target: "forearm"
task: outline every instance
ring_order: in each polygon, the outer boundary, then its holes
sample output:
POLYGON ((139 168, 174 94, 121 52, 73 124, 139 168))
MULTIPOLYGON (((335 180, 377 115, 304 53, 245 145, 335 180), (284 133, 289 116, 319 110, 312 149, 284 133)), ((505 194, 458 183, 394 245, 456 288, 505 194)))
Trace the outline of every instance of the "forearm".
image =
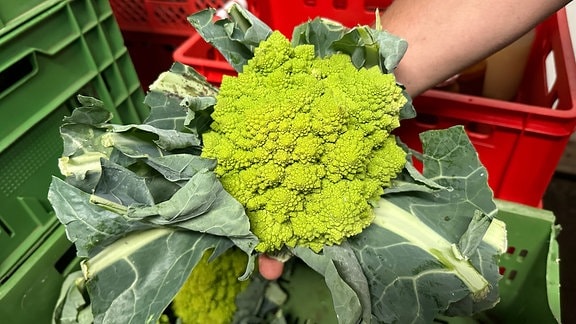
POLYGON ((382 15, 382 25, 384 29, 407 40, 409 47, 395 73, 399 81, 405 85, 409 93, 414 97, 472 64, 486 57, 509 44, 525 33, 554 12, 566 5, 571 0, 408 0, 396 0, 382 15))

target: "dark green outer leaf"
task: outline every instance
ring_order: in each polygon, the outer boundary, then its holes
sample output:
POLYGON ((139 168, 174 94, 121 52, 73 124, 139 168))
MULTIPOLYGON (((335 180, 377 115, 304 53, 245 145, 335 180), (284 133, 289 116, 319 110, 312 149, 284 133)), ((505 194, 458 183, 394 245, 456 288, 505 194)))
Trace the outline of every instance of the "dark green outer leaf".
POLYGON ((268 38, 268 37, 272 31, 270 27, 249 11, 238 5, 234 4, 229 8, 229 15, 234 24, 227 27, 235 33, 231 34, 231 38, 244 44, 252 49, 260 44, 260 42, 268 38))
POLYGON ((218 89, 207 81, 206 78, 191 67, 175 61, 168 72, 161 73, 152 85, 150 85, 150 93, 155 92, 160 92, 174 97, 183 98, 187 96, 213 97, 217 94, 218 89))
POLYGON ((77 156, 89 152, 99 152, 106 156, 110 155, 112 149, 103 145, 101 139, 104 134, 106 134, 106 130, 92 127, 91 125, 85 124, 68 123, 62 125, 60 128, 60 134, 63 140, 63 151, 62 156, 77 156))
POLYGON ((64 123, 76 123, 93 125, 102 124, 106 123, 112 119, 112 115, 109 111, 104 108, 103 102, 95 98, 78 95, 77 98, 82 106, 75 109, 69 117, 65 117, 63 120, 64 123))
POLYGON ((93 317, 90 306, 90 301, 86 297, 86 295, 82 271, 77 271, 67 275, 63 283, 60 294, 53 313, 52 324, 93 324, 93 317))
POLYGON ((372 313, 383 323, 431 323, 436 316, 447 308, 450 304, 466 297, 469 292, 465 285, 455 276, 444 268, 441 262, 420 247, 409 242, 392 232, 382 230, 377 226, 370 226, 360 235, 354 238, 350 242, 357 255, 368 281, 370 289, 372 304, 372 313))
POLYGON ((424 151, 424 176, 433 182, 414 180, 414 185, 426 186, 427 190, 402 191, 385 195, 375 210, 376 217, 372 225, 348 241, 356 253, 368 280, 372 297, 372 311, 382 322, 417 323, 431 322, 437 314, 449 309, 462 315, 470 315, 473 311, 493 306, 497 301, 497 292, 494 288, 499 277, 496 259, 501 250, 481 244, 486 231, 484 224, 489 224, 497 210, 485 177, 486 170, 481 166, 475 151, 461 126, 425 134, 423 143, 424 151), (459 242, 467 242, 466 249, 461 249, 459 242), (433 190, 428 190, 433 183, 438 183, 433 190))
POLYGON ((342 38, 347 29, 342 25, 338 23, 334 23, 320 18, 315 18, 315 19, 297 26, 294 28, 291 43, 293 47, 306 44, 314 45, 316 56, 321 57, 325 57, 335 53, 335 51, 332 47, 332 44, 336 41, 342 38))
POLYGON ((371 303, 368 283, 361 266, 354 252, 348 243, 345 241, 338 245, 326 246, 323 250, 324 254, 328 257, 333 260, 340 277, 355 291, 362 308, 362 323, 367 324, 371 322, 372 315, 371 308, 371 303))
POLYGON ((214 170, 216 164, 215 160, 203 158, 199 156, 184 154, 174 154, 166 156, 149 158, 146 163, 159 172, 169 181, 178 181, 187 180, 201 170, 214 170))
POLYGON ((400 120, 407 119, 415 118, 417 114, 415 109, 413 105, 413 101, 412 97, 408 94, 406 90, 404 88, 403 93, 404 96, 407 100, 406 104, 401 108, 400 113, 400 120))
MULTIPOLYGON (((325 281, 331 292, 334 305, 334 309, 337 315, 339 323, 359 323, 365 314, 361 304, 360 298, 364 301, 364 297, 359 297, 358 293, 354 289, 339 273, 335 261, 325 255, 317 254, 308 248, 296 247, 293 251, 295 256, 299 258, 317 272, 324 276, 325 281)), ((353 279, 355 288, 361 286, 357 283, 361 282, 360 277, 347 277, 346 279, 353 279)), ((345 258, 347 257, 343 254, 337 257, 341 257, 345 258)), ((344 275, 349 275, 352 273, 344 273, 344 275)), ((338 252, 333 251, 335 255, 338 252)))
POLYGON ((172 129, 161 129, 151 126, 153 125, 142 124, 120 125, 108 124, 107 128, 110 132, 121 133, 133 130, 139 130, 147 133, 156 135, 158 138, 154 141, 160 149, 167 150, 172 150, 200 146, 200 141, 197 135, 193 134, 180 132, 172 129))
POLYGON ((144 122, 146 124, 162 129, 170 129, 180 131, 184 131, 185 120, 187 113, 187 108, 180 105, 182 98, 155 91, 151 91, 146 95, 144 103, 150 107, 150 114, 144 122))
POLYGON ((128 324, 155 323, 176 294, 206 250, 213 247, 221 251, 233 246, 227 238, 191 232, 161 228, 131 234, 109 246, 100 254, 86 262, 83 266, 84 272, 87 277, 87 287, 92 299, 92 308, 96 323, 117 324, 128 324))
POLYGON ((202 134, 207 131, 210 130, 210 126, 213 120, 211 115, 214 110, 214 106, 216 103, 216 99, 212 97, 188 97, 183 100, 182 105, 188 106, 190 113, 186 117, 185 123, 192 132, 196 134, 202 134))
POLYGON ((408 47, 408 43, 404 40, 394 35, 382 30, 376 30, 372 29, 371 31, 374 41, 378 44, 380 60, 380 64, 379 65, 384 72, 393 72, 403 57, 408 47))
POLYGON ((249 59, 253 57, 253 48, 263 40, 269 36, 272 30, 255 16, 237 5, 233 5, 230 10, 231 19, 222 19, 214 22, 215 10, 210 8, 194 14, 187 18, 192 25, 208 43, 212 44, 226 59, 233 67, 236 71, 241 72, 243 67, 249 59))
POLYGON ((100 180, 94 191, 94 195, 117 204, 125 206, 142 205, 150 205, 154 204, 154 199, 151 193, 147 189, 147 183, 145 178, 136 176, 125 168, 104 159, 102 161, 102 171, 100 180))
POLYGON ((499 283, 502 277, 499 273, 499 264, 498 260, 499 256, 502 252, 497 250, 492 246, 484 242, 482 242, 478 247, 477 252, 470 257, 470 261, 476 269, 479 269, 488 281, 492 284, 491 289, 483 300, 475 300, 472 295, 469 295, 463 299, 451 305, 445 313, 449 316, 460 316, 470 314, 476 314, 494 307, 495 306, 495 302, 499 300, 499 283))
POLYGON ((90 194, 84 192, 68 184, 59 178, 53 177, 49 189, 48 198, 60 222, 66 226, 66 231, 68 239, 76 245, 77 255, 85 258, 94 256, 105 246, 130 232, 153 227, 151 225, 140 223, 130 222, 116 213, 101 208, 90 203, 90 194))
POLYGON ((488 172, 479 160, 475 149, 468 138, 462 126, 456 126, 445 130, 425 132, 421 134, 422 145, 424 149, 423 162, 424 166, 423 173, 425 177, 433 179, 439 184, 450 189, 440 193, 440 197, 449 200, 456 213, 443 214, 454 219, 453 223, 460 222, 457 228, 465 228, 465 233, 460 234, 451 227, 450 232, 454 235, 461 235, 450 239, 458 242, 460 251, 464 257, 468 257, 474 252, 481 241, 489 225, 489 221, 497 215, 497 208, 493 199, 493 193, 487 182, 488 172))

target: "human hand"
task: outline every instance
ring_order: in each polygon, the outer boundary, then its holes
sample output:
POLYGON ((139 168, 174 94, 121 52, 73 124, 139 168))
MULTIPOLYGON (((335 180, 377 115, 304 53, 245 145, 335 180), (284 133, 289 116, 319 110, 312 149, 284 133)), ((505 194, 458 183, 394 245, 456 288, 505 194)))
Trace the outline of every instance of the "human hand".
POLYGON ((263 277, 268 280, 276 280, 282 275, 284 264, 283 262, 277 259, 270 257, 265 254, 260 254, 258 259, 259 271, 262 276, 263 277))

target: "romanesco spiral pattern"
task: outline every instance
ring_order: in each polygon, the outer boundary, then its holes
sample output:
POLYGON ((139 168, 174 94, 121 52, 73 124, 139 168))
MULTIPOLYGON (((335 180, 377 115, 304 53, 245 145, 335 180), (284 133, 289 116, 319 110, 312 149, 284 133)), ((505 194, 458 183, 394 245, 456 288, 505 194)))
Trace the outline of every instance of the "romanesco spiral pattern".
POLYGON ((395 137, 391 133, 399 124, 399 112, 406 103, 406 99, 392 74, 383 74, 378 67, 356 69, 347 55, 335 54, 325 58, 316 58, 312 45, 291 46, 289 40, 276 31, 256 48, 254 56, 236 77, 224 76, 213 114, 212 130, 203 135, 203 156, 217 159, 218 165, 215 171, 222 181, 224 188, 245 206, 253 232, 260 240, 257 250, 263 252, 275 251, 287 246, 307 246, 318 252, 326 245, 337 244, 346 238, 359 233, 372 222, 372 204, 402 169, 406 161, 405 153, 396 143, 395 137))

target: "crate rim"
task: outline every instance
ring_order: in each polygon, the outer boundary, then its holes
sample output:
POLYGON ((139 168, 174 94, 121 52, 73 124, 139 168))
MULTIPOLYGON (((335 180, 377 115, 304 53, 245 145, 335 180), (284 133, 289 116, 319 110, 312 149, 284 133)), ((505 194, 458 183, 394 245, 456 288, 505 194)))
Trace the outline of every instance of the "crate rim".
POLYGON ((45 0, 39 4, 35 7, 31 9, 10 21, 9 23, 0 29, 0 37, 3 37, 7 34, 20 27, 24 24, 33 19, 37 16, 42 14, 48 10, 52 10, 52 7, 58 4, 68 2, 72 0, 45 0))

